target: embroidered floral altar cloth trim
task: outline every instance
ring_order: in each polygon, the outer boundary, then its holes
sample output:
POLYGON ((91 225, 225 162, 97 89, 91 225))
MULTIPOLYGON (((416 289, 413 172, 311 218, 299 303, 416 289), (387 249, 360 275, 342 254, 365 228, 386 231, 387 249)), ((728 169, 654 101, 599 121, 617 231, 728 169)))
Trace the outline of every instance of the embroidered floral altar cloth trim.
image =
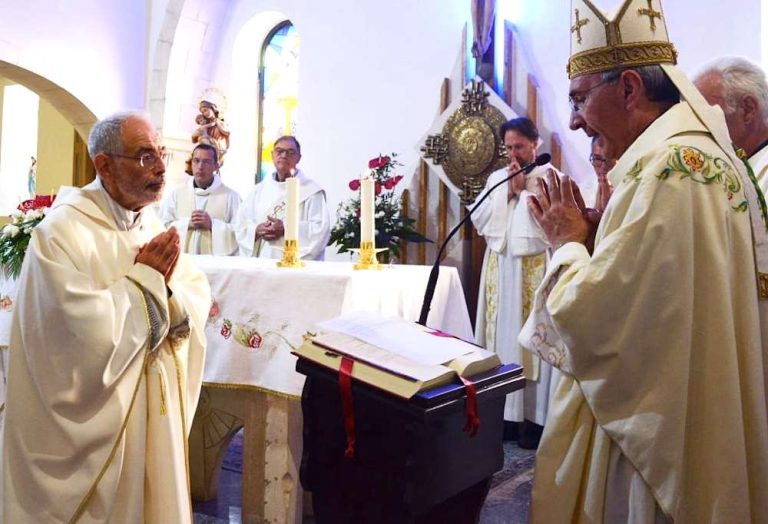
MULTIPOLYGON (((414 320, 418 318, 423 294, 429 274, 429 266, 393 265, 376 272, 354 271, 352 262, 308 262, 305 268, 289 271, 274 267, 274 261, 253 258, 194 256, 192 261, 208 276, 214 300, 206 328, 208 344, 204 380, 208 385, 227 385, 232 388, 255 389, 296 398, 300 398, 304 377, 295 372, 296 357, 289 352, 303 342, 303 337, 313 333, 316 323, 352 311, 369 311, 414 320)), ((441 271, 428 322, 429 326, 467 340, 473 340, 471 325, 457 269, 445 266, 441 271)))

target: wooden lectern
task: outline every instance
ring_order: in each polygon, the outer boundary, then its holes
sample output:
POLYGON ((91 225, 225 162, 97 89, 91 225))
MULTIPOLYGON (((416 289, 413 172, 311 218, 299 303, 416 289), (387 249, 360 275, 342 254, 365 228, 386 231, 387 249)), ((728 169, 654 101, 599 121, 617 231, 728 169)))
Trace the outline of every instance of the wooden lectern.
POLYGON ((307 376, 303 390, 302 403, 304 423, 301 480, 304 489, 312 492, 315 517, 317 524, 466 523, 478 522, 480 511, 488 491, 492 475, 503 467, 502 429, 505 394, 523 388, 525 382, 520 365, 507 365, 471 378, 475 382, 480 423, 478 434, 471 438, 462 429, 466 423, 465 388, 460 383, 443 386, 417 394, 409 402, 354 380, 352 386, 356 440, 353 459, 345 458, 347 442, 338 383, 338 374, 299 357, 296 370, 307 376))

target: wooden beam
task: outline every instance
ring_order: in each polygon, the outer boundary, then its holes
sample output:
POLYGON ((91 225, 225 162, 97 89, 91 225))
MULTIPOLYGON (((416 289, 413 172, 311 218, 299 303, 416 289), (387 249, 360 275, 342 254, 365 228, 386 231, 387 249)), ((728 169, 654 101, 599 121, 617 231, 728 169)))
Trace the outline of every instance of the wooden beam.
POLYGON ((561 142, 557 133, 553 133, 551 137, 551 141, 550 148, 552 160, 551 161, 552 165, 559 170, 562 170, 562 146, 561 142))
POLYGON ((447 218, 448 212, 449 190, 447 185, 443 183, 440 184, 438 207, 438 228, 436 244, 441 244, 445 238, 447 233, 447 218))
POLYGON ((526 106, 528 118, 533 122, 536 127, 538 127, 537 117, 538 113, 537 109, 538 107, 538 94, 537 90, 538 86, 534 76, 529 74, 527 81, 527 104, 526 106))
POLYGON ((461 80, 463 86, 466 81, 467 77, 467 23, 465 23, 462 30, 461 55, 461 80))
MULTIPOLYGON (((406 189, 402 192, 401 199, 401 208, 400 213, 403 218, 409 218, 410 191, 406 189)), ((400 241, 400 253, 399 262, 404 264, 408 264, 408 252, 407 248, 408 244, 408 240, 402 239, 400 241)))
POLYGON ((503 62, 504 70, 503 74, 504 100, 511 108, 513 102, 515 77, 514 72, 514 37, 513 26, 509 21, 505 21, 504 30, 504 58, 503 62))
MULTIPOLYGON (((419 191, 418 214, 417 227, 418 231, 421 235, 426 236, 427 214, 428 186, 428 177, 429 169, 427 164, 423 159, 419 163, 419 191)), ((426 243, 418 243, 418 258, 417 263, 422 265, 426 264, 426 243)))
MULTIPOLYGON (((448 208, 449 196, 449 190, 446 184, 439 182, 438 209, 438 231, 436 240, 438 244, 442 243, 447 233, 448 208)), ((447 109, 451 102, 450 83, 450 78, 444 78, 441 88, 440 111, 441 113, 447 109)))
POLYGON ((450 104, 451 99, 450 86, 450 79, 445 77, 441 85, 440 96, 440 113, 444 112, 450 104))

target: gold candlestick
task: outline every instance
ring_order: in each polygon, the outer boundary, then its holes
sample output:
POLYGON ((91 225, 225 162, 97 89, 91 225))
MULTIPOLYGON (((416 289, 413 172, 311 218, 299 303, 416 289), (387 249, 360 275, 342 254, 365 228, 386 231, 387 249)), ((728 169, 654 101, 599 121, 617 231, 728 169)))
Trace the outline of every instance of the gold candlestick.
POLYGON ((376 253, 386 250, 388 248, 375 248, 375 243, 372 241, 362 242, 359 249, 353 249, 352 251, 359 251, 359 261, 353 266, 355 270, 366 270, 371 269, 378 270, 382 268, 382 265, 377 262, 376 253))
POLYGON ((306 266, 299 257, 299 245, 297 240, 284 240, 283 256, 282 259, 276 263, 278 267, 291 268, 298 268, 306 266))

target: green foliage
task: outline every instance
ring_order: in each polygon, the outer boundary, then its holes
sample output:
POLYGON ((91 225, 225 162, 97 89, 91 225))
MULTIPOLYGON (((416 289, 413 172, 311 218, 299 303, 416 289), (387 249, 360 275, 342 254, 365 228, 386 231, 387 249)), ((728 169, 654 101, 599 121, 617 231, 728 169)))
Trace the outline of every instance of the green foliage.
POLYGON ((6 270, 11 278, 17 278, 21 270, 22 263, 30 240, 32 231, 44 218, 46 209, 31 209, 25 212, 21 211, 14 212, 11 216, 11 223, 6 225, 0 232, 0 263, 6 270))

